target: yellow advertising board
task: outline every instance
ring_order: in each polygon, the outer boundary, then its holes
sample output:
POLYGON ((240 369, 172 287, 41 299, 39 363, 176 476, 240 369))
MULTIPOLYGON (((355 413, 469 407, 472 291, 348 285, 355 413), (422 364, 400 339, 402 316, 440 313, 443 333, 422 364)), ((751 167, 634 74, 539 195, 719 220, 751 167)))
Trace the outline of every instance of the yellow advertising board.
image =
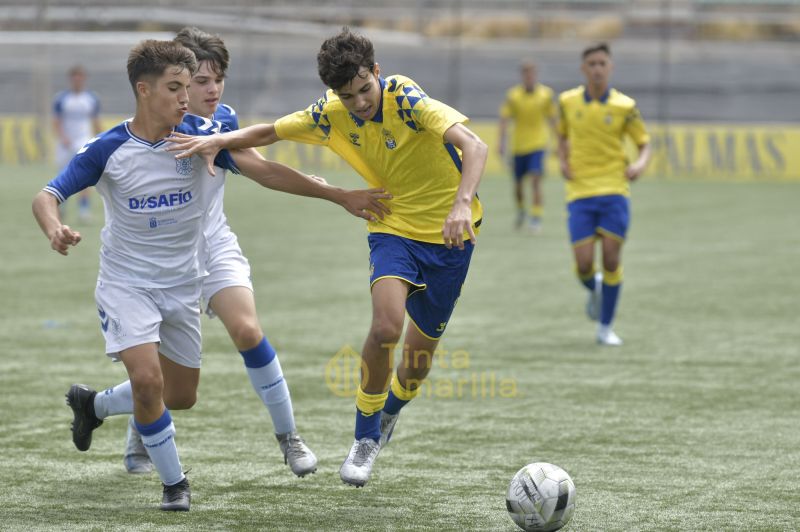
MULTIPOLYGON (((663 179, 716 180, 789 180, 800 181, 800 126, 784 124, 707 124, 685 123, 656 124, 650 123, 649 128, 651 134, 654 156, 646 175, 650 177, 663 179)), ((53 133, 49 123, 44 125, 33 115, 0 115, 0 164, 22 164, 52 161, 53 133)), ((329 150, 293 143, 279 143, 263 150, 267 157, 309 171, 348 169, 347 165, 329 150)), ((508 173, 508 162, 501 159, 497 152, 497 124, 493 121, 478 121, 468 124, 490 147, 490 155, 486 171, 487 176, 502 176, 508 173)), ((547 175, 557 176, 559 172, 555 149, 551 149, 547 162, 547 175)), ((104 117, 104 123, 108 128, 120 122, 124 117, 104 117)), ((631 145, 631 156, 636 152, 631 145)))

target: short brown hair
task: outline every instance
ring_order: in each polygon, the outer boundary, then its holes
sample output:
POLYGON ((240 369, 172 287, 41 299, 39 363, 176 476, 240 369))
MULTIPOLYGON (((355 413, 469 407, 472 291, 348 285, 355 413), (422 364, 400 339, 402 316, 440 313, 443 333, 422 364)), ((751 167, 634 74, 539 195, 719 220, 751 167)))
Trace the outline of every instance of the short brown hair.
POLYGON ((317 56, 319 76, 323 83, 330 88, 336 90, 343 87, 357 76, 362 66, 372 71, 374 65, 374 50, 371 41, 365 37, 351 32, 349 28, 345 26, 340 33, 324 41, 317 56))
POLYGON ((136 95, 136 83, 146 77, 160 77, 171 65, 188 70, 192 75, 197 69, 197 62, 192 51, 173 41, 144 40, 137 45, 129 53, 127 64, 128 78, 136 95))
POLYGON ((604 52, 611 57, 610 46, 606 43, 602 42, 590 46, 584 49, 582 53, 582 59, 584 59, 589 55, 598 52, 604 52))
POLYGON ((195 27, 185 27, 179 31, 174 40, 192 51, 199 63, 203 61, 208 61, 212 70, 221 77, 225 77, 229 64, 230 58, 229 53, 222 38, 217 35, 213 35, 203 31, 195 27))

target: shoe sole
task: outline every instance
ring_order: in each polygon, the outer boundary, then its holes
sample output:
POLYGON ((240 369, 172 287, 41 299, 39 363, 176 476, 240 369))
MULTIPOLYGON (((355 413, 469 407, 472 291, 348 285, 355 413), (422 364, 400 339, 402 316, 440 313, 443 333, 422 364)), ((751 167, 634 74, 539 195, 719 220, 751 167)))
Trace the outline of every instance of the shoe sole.
POLYGON ((342 482, 347 485, 352 486, 358 488, 360 488, 364 487, 367 482, 368 481, 360 481, 362 482, 356 481, 352 481, 346 480, 342 478, 342 482))
POLYGON ((313 467, 315 468, 298 472, 293 471, 293 472, 297 477, 302 478, 303 478, 308 475, 313 474, 317 471, 317 467, 313 467))

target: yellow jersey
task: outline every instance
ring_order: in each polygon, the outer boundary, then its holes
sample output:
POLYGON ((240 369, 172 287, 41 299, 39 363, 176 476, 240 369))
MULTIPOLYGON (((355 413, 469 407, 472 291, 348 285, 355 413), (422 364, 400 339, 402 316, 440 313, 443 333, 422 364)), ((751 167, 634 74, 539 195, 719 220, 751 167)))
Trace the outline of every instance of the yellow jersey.
POLYGON ((554 92, 550 87, 537 83, 532 91, 527 91, 523 85, 518 85, 509 89, 504 102, 500 109, 500 116, 512 120, 513 124, 512 145, 512 155, 523 155, 545 149, 549 141, 549 129, 548 122, 556 116, 556 107, 554 101, 554 92))
MULTIPOLYGON (((461 179, 461 152, 451 144, 444 141, 443 135, 452 125, 468 122, 467 117, 443 103, 428 97, 414 81, 404 76, 395 75, 379 79, 382 91, 382 100, 377 113, 371 120, 363 120, 349 112, 332 90, 306 109, 280 118, 275 124, 276 134, 282 139, 327 146, 346 161, 363 177, 370 187, 383 188, 394 197, 387 203, 392 212, 383 219, 368 223, 369 232, 388 233, 423 242, 443 244, 442 227, 452 207, 461 179)), ((472 200, 472 222, 476 232, 482 216, 482 207, 477 197, 472 200)))
POLYGON ((629 195, 629 183, 624 173, 628 163, 623 143, 625 135, 629 136, 637 146, 649 143, 649 136, 644 123, 633 99, 614 89, 610 89, 598 100, 592 100, 583 85, 559 94, 560 119, 557 132, 569 140, 569 163, 573 178, 566 181, 566 198, 568 202, 581 198, 614 194, 629 195))

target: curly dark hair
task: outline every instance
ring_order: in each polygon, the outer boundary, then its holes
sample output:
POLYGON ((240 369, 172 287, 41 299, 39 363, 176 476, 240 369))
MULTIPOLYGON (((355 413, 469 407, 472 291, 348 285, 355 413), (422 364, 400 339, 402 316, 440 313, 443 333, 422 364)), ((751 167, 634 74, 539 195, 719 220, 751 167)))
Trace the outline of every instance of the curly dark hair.
POLYGON ((365 67, 371 71, 374 66, 374 50, 371 41, 363 36, 352 32, 346 25, 339 34, 329 38, 323 43, 317 56, 319 77, 325 85, 332 89, 337 90, 345 86, 358 75, 361 67, 365 67))

